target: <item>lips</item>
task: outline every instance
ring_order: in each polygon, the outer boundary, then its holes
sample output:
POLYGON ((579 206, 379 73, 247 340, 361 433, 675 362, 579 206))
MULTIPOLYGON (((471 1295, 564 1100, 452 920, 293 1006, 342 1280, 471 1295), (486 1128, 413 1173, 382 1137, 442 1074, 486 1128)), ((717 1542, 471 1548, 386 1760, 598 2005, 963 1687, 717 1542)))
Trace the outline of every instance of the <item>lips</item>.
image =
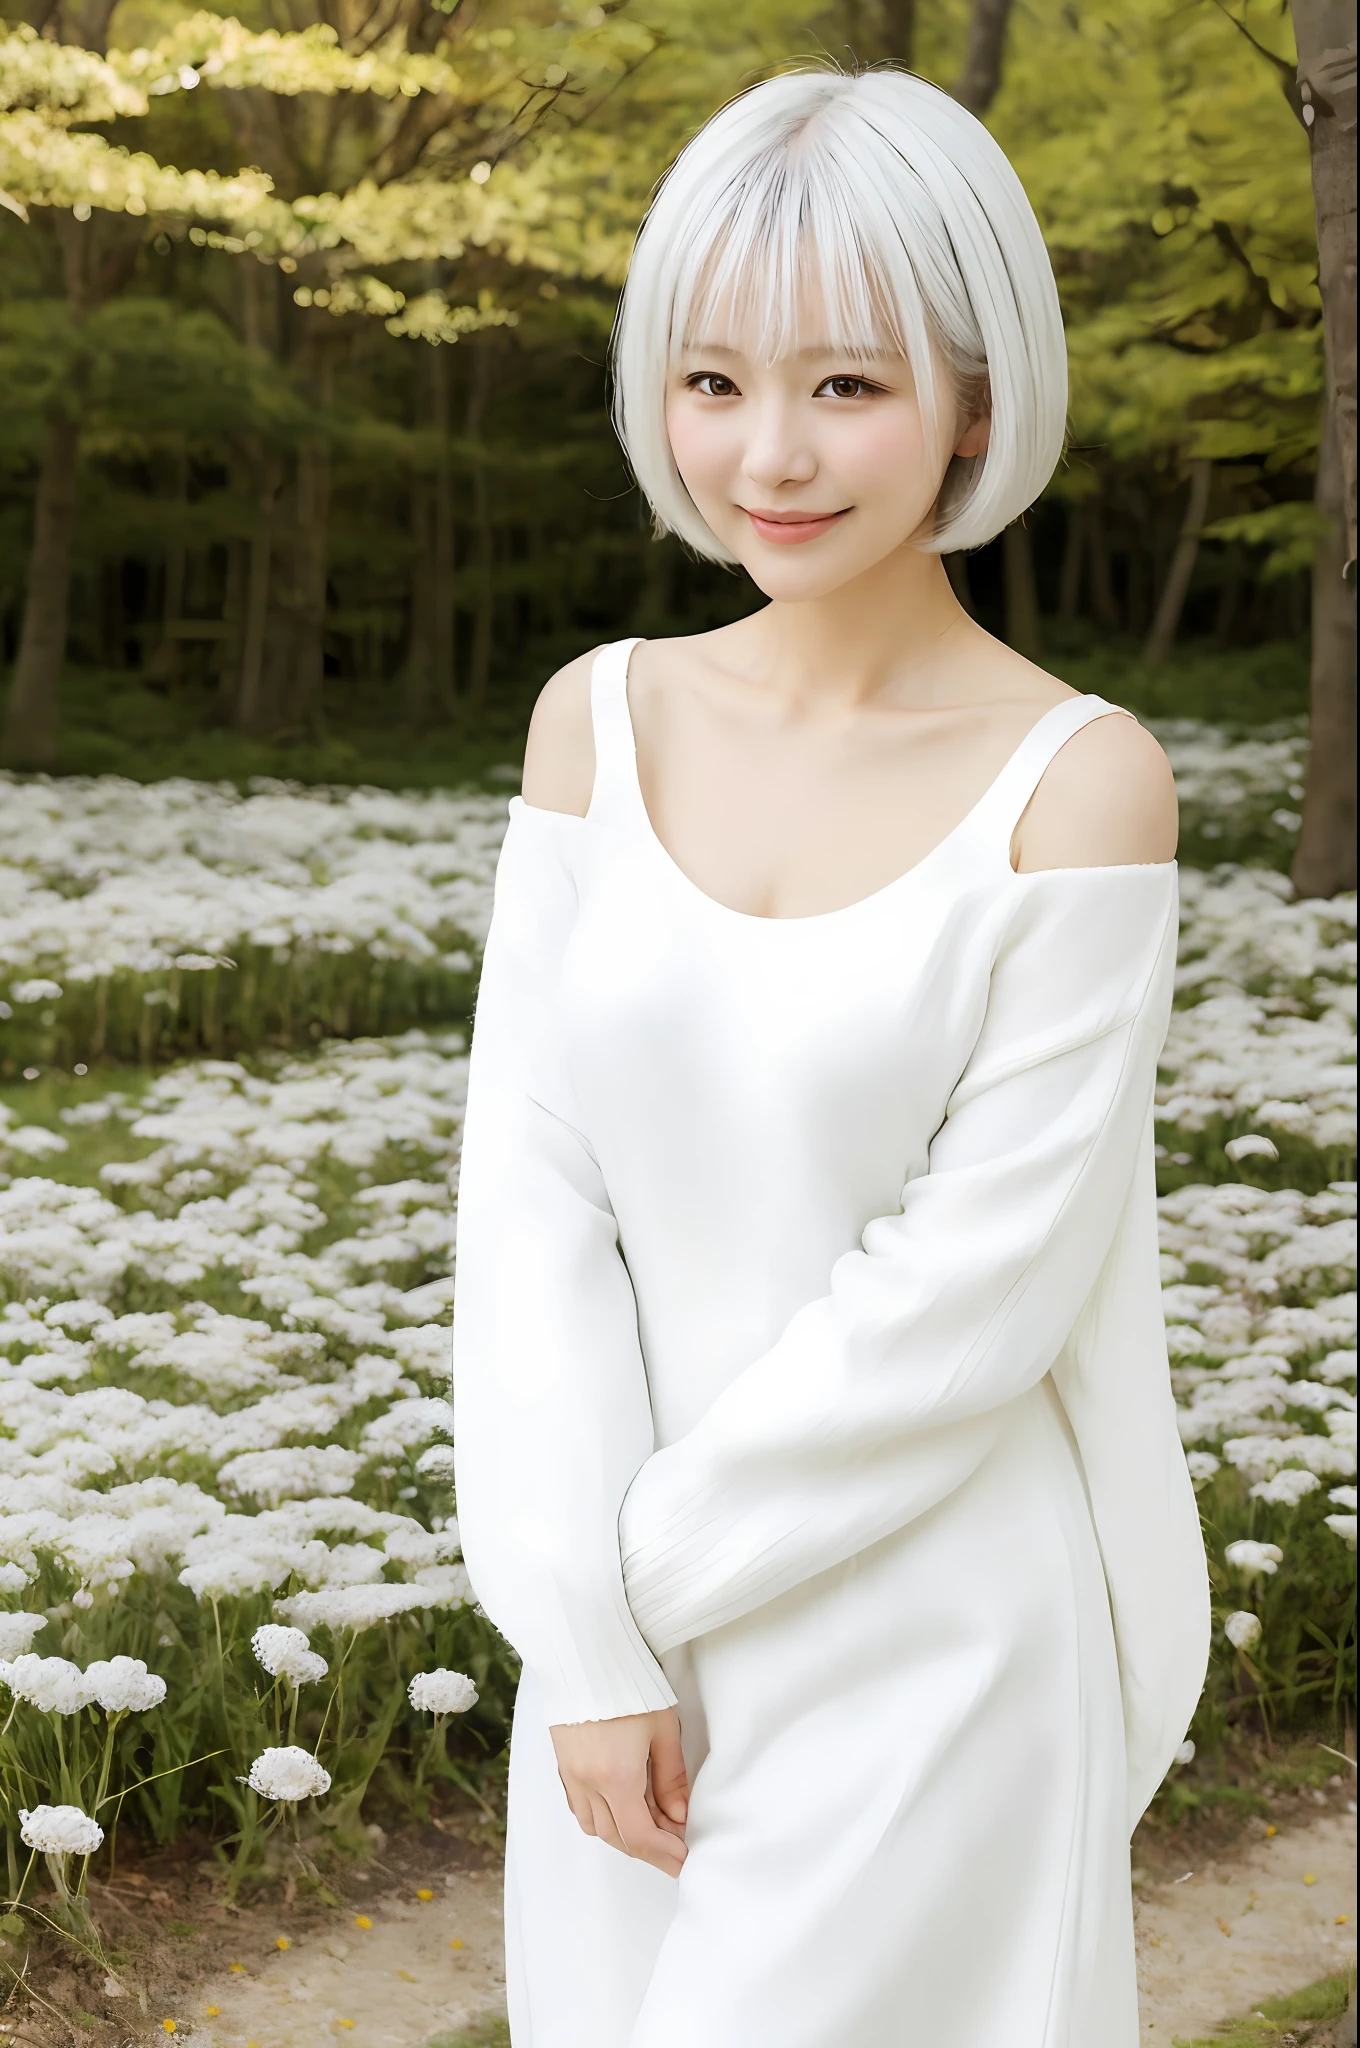
POLYGON ((822 515, 797 513, 777 514, 744 508, 753 528, 759 537, 776 545, 794 545, 811 540, 830 530, 845 514, 844 510, 822 515))

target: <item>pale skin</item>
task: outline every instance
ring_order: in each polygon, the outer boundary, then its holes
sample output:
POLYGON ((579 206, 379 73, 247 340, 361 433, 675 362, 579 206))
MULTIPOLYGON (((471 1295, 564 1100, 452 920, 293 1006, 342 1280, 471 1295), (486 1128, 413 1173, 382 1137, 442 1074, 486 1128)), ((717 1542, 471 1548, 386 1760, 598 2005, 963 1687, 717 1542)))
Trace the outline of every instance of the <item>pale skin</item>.
MULTIPOLYGON (((685 875, 716 901, 751 916, 789 918, 834 911, 873 893, 918 863, 966 816, 1035 721, 1074 692, 982 630, 957 603, 940 557, 920 550, 949 457, 985 450, 989 427, 943 400, 944 430, 932 438, 908 362, 890 353, 860 360, 817 346, 770 361, 728 331, 697 337, 669 376, 666 419, 678 470, 705 520, 770 600, 762 610, 718 631, 637 646, 627 682, 643 793, 655 833, 685 875)), ((1176 854, 1178 809, 1169 765, 1154 739, 1130 718, 1104 717, 1083 728, 1057 754, 1017 827, 1010 850, 1016 871, 1169 862, 1176 854)), ((571 1810, 584 1831, 674 1876, 684 1863, 688 1786, 675 1710, 553 1727, 557 1765, 571 1810)), ((528 805, 584 816, 595 779, 589 698, 591 654, 565 666, 541 692, 529 732, 522 793, 528 805)))

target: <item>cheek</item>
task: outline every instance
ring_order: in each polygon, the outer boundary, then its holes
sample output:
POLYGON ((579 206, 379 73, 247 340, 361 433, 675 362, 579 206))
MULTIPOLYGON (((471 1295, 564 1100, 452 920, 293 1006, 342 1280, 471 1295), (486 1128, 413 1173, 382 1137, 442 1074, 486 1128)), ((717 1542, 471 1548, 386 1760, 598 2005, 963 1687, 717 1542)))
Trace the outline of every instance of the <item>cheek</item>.
POLYGON ((869 409, 853 420, 848 420, 838 437, 834 457, 828 449, 828 457, 860 498, 886 497, 896 501, 901 499, 904 485, 914 489, 918 479, 926 490, 935 480, 929 466, 922 421, 916 407, 894 405, 869 409))
POLYGON ((677 468, 693 494, 725 477, 739 454, 730 416, 685 403, 683 398, 668 403, 666 413, 668 437, 677 468))

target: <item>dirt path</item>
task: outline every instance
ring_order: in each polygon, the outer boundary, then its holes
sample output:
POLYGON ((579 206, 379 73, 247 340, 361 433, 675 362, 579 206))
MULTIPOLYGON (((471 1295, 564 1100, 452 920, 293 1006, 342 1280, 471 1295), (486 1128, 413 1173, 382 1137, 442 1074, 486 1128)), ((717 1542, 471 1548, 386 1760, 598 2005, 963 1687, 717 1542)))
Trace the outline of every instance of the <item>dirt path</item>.
POLYGON ((1205 2035, 1225 2016, 1249 2014, 1263 1998, 1286 1993, 1346 1967, 1356 1951, 1356 1818, 1351 1814, 1321 1816, 1306 1826, 1263 1837, 1178 1879, 1139 1886, 1137 1903, 1140 2003, 1144 2040, 1159 2048, 1170 2048, 1175 2036, 1205 2035))
MULTIPOLYGON (((267 1947, 268 1929, 249 1939, 206 1984, 180 2024, 214 2048, 318 2048, 324 2042, 352 2040, 369 2048, 424 2048, 437 2035, 504 2008, 498 1876, 490 1871, 447 1874, 376 1899, 367 1911, 348 1907, 332 1924, 298 1936, 283 1950, 267 1947)), ((1248 2013, 1264 1997, 1293 1990, 1346 1965, 1355 1950, 1355 1815, 1327 1813, 1306 1824, 1261 1837, 1182 1877, 1140 1884, 1137 1909, 1143 2037, 1154 2048, 1171 2048, 1176 2036, 1203 2035, 1225 2016, 1248 2013)))
POLYGON ((286 1950, 247 1944, 202 1986, 181 2024, 193 2021, 197 2038, 217 2048, 317 2048, 332 2041, 351 2041, 366 2048, 423 2048, 432 2038, 504 2009, 500 1873, 459 1870, 381 1897, 366 1908, 352 1904, 329 1925, 292 1938, 286 1950))

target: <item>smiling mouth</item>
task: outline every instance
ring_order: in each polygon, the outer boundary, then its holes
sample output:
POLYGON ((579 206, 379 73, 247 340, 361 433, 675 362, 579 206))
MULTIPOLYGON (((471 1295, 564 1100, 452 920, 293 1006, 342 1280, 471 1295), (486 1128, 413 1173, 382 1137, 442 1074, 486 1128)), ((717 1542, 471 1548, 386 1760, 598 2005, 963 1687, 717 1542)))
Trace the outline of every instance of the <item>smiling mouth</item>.
POLYGON ((796 544, 810 540, 826 532, 845 516, 849 508, 822 515, 799 512, 786 513, 743 508, 758 536, 777 545, 796 544))

